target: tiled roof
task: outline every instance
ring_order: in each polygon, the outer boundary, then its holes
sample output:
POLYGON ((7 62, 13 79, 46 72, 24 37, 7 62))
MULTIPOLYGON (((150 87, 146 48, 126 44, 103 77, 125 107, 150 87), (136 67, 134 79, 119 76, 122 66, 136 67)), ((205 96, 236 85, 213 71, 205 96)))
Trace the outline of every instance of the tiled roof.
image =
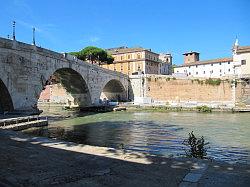
POLYGON ((113 54, 125 53, 132 52, 142 51, 146 49, 139 47, 137 48, 123 48, 111 49, 107 50, 108 53, 113 54))
POLYGON ((177 67, 185 67, 189 66, 198 65, 211 64, 218 63, 223 62, 221 63, 226 62, 232 62, 233 60, 233 58, 217 58, 219 59, 215 59, 203 61, 198 61, 186 64, 179 66, 177 67))
POLYGON ((148 51, 150 52, 158 55, 157 53, 153 52, 149 49, 147 49, 140 47, 131 48, 127 48, 123 47, 125 48, 119 48, 109 49, 105 50, 112 55, 119 54, 134 52, 148 51))
POLYGON ((239 53, 243 53, 250 52, 250 46, 240 46, 238 47, 236 52, 239 53))

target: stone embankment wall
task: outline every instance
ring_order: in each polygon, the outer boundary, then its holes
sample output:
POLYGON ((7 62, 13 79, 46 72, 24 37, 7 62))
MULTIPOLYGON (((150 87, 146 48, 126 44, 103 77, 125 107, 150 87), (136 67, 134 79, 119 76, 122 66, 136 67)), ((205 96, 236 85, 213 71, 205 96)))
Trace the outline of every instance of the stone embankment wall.
POLYGON ((243 108, 245 107, 250 108, 250 80, 248 79, 244 81, 243 80, 239 81, 237 81, 236 86, 235 101, 236 107, 243 107, 243 108))
MULTIPOLYGON (((230 108, 234 107, 236 95, 235 94, 238 87, 234 88, 234 85, 231 80, 219 80, 220 82, 219 84, 206 82, 207 79, 196 79, 178 78, 174 78, 169 76, 155 75, 153 76, 145 75, 140 77, 142 81, 135 80, 132 82, 143 83, 141 88, 136 87, 138 93, 143 93, 144 94, 138 97, 142 97, 147 98, 145 101, 152 104, 164 104, 172 106, 193 107, 204 105, 216 108, 230 108)), ((137 93, 135 90, 134 93, 137 93)))

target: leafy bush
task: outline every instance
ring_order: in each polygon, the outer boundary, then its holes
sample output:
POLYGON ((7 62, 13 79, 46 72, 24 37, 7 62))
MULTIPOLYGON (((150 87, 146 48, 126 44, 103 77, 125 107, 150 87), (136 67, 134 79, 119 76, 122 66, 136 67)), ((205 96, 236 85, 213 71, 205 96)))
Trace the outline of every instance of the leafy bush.
POLYGON ((209 143, 204 140, 203 136, 198 138, 193 134, 193 130, 190 134, 189 132, 189 138, 184 140, 183 143, 185 145, 188 147, 188 150, 185 150, 187 156, 190 157, 203 159, 206 158, 207 152, 206 154, 207 149, 204 147, 209 144, 209 143))
POLYGON ((221 79, 217 78, 219 79, 215 79, 209 78, 210 79, 206 79, 205 84, 214 85, 212 86, 219 85, 221 84, 221 79))
POLYGON ((208 112, 206 113, 211 112, 212 112, 212 109, 209 107, 205 105, 201 106, 197 106, 196 108, 198 111, 199 112, 208 112))

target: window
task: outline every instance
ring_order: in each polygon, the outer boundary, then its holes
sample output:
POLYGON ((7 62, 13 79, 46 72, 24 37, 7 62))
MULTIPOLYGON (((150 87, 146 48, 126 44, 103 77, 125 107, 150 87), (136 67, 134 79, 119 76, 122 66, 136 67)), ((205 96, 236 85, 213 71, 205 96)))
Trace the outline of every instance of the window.
POLYGON ((196 75, 198 75, 198 72, 196 72, 196 75))
POLYGON ((205 74, 205 70, 203 73, 205 74))
POLYGON ((230 64, 230 62, 227 63, 230 64))
POLYGON ((211 74, 213 74, 213 70, 211 70, 211 74))
POLYGON ((221 68, 220 71, 221 72, 222 72, 221 68))
POLYGON ((137 59, 140 59, 141 57, 140 53, 137 54, 137 59))
POLYGON ((228 69, 228 72, 230 72, 230 69, 228 69))
POLYGON ((218 64, 221 65, 221 62, 218 64))
POLYGON ((191 75, 191 72, 189 72, 189 75, 191 75))
POLYGON ((246 65, 246 60, 241 60, 241 65, 246 65))
POLYGON ((121 56, 121 60, 123 60, 123 56, 121 56))
POLYGON ((130 59, 131 57, 131 55, 129 55, 128 54, 127 59, 130 59))
POLYGON ((191 68, 191 66, 188 67, 191 68))
POLYGON ((198 65, 196 65, 196 68, 198 68, 198 65))
POLYGON ((213 64, 210 65, 213 66, 213 64))

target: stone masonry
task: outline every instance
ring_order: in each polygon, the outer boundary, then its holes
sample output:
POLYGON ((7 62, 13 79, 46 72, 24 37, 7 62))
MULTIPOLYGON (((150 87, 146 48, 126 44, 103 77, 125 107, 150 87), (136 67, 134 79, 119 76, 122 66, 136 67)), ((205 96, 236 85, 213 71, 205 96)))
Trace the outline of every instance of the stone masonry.
POLYGON ((0 84, 6 85, 0 87, 5 87, 9 94, 2 94, 4 90, 1 90, 1 96, 5 101, 9 95, 12 101, 14 110, 32 110, 36 108, 37 101, 41 93, 51 76, 57 72, 63 76, 67 85, 68 83, 68 91, 73 90, 75 95, 83 97, 89 97, 89 103, 83 103, 86 105, 98 105, 101 93, 106 84, 113 80, 114 83, 118 81, 124 88, 124 93, 128 93, 129 82, 127 76, 123 74, 102 68, 98 66, 87 63, 74 58, 70 55, 66 53, 63 54, 51 51, 40 47, 6 39, 0 37, 0 84), (72 85, 76 87, 72 89, 72 85))
POLYGON ((173 106, 188 107, 194 107, 198 106, 205 105, 215 108, 231 108, 235 107, 235 103, 240 99, 238 98, 243 98, 242 84, 235 84, 233 80, 226 79, 221 81, 219 85, 214 85, 205 83, 207 79, 175 78, 170 76, 158 75, 142 75, 140 76, 130 76, 131 79, 131 83, 135 97, 136 98, 140 98, 139 102, 143 102, 146 104, 160 104, 173 106))

